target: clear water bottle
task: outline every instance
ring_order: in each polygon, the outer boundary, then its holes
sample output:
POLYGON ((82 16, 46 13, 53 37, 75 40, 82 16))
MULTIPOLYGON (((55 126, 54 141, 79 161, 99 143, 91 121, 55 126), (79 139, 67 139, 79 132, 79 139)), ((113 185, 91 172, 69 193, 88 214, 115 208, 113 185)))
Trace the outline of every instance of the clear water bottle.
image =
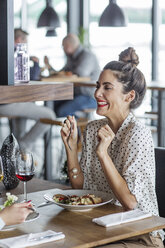
POLYGON ((15 80, 16 84, 18 82, 26 83, 29 82, 30 78, 29 61, 29 56, 27 52, 27 43, 17 43, 14 57, 15 75, 15 80))

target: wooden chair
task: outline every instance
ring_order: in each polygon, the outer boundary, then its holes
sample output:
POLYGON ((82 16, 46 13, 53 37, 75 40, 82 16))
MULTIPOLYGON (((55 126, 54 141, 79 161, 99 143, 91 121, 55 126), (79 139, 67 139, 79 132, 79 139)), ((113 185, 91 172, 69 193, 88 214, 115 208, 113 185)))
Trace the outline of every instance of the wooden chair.
MULTIPOLYGON (((155 149, 155 153, 156 171, 156 190, 157 198, 158 202, 159 214, 161 217, 165 217, 165 147, 156 147, 155 149)), ((164 241, 164 246, 165 244, 165 239, 164 241)))

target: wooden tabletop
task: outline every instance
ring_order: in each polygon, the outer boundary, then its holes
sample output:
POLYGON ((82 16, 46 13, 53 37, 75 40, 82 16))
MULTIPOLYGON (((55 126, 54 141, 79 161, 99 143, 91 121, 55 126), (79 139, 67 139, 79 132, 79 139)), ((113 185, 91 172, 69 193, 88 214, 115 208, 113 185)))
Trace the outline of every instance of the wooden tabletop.
MULTIPOLYGON (((0 239, 10 237, 12 237, 33 232, 39 232, 47 230, 62 231, 65 235, 65 239, 57 241, 47 243, 46 246, 48 248, 60 247, 69 248, 94 247, 127 238, 132 237, 150 232, 154 230, 165 228, 165 218, 155 217, 155 216, 141 220, 106 228, 98 225, 92 222, 92 219, 98 217, 108 214, 119 212, 122 210, 121 208, 110 204, 95 208, 89 211, 81 212, 64 210, 64 209, 54 204, 44 207, 36 209, 40 213, 40 217, 37 220, 17 225, 17 229, 9 231, 0 231, 0 239)), ((36 192, 28 194, 28 199, 32 199, 36 206, 42 202, 43 202, 43 195, 46 193, 53 192, 53 188, 49 190, 36 192)), ((40 247, 40 248, 45 247, 44 243, 43 245, 34 246, 37 248, 40 247)), ((22 195, 18 197, 20 201, 24 198, 22 195)))
POLYGON ((157 81, 153 81, 149 83, 147 83, 147 89, 153 90, 164 91, 165 89, 165 82, 157 81))
POLYGON ((26 102, 39 101, 60 100, 69 100, 73 99, 73 84, 64 83, 48 82, 47 83, 38 81, 30 81, 30 82, 26 84, 20 83, 15 85, 9 86, 0 86, 0 104, 7 103, 26 102))

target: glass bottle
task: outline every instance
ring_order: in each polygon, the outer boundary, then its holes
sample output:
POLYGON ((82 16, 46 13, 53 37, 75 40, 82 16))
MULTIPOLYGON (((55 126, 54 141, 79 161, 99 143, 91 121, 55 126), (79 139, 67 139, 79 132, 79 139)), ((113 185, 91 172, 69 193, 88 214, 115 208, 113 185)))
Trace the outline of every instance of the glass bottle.
POLYGON ((18 82, 26 83, 29 82, 30 78, 29 61, 29 56, 27 52, 27 43, 17 43, 14 57, 15 75, 15 80, 16 84, 18 82))

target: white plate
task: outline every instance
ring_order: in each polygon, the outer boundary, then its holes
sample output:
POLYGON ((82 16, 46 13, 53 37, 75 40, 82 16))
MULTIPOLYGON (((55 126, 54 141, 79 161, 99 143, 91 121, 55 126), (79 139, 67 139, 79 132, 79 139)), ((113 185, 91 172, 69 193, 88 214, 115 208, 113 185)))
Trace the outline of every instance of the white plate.
POLYGON ((109 194, 101 191, 85 190, 65 190, 55 189, 54 191, 48 194, 45 194, 44 197, 46 200, 50 201, 59 206, 68 210, 73 211, 87 211, 93 209, 93 208, 101 206, 108 203, 112 201, 113 200, 109 198, 109 194), (73 205, 58 203, 53 200, 53 195, 55 195, 56 194, 72 195, 76 195, 79 196, 89 194, 93 194, 98 197, 101 197, 103 201, 104 202, 96 204, 88 205, 73 205))

